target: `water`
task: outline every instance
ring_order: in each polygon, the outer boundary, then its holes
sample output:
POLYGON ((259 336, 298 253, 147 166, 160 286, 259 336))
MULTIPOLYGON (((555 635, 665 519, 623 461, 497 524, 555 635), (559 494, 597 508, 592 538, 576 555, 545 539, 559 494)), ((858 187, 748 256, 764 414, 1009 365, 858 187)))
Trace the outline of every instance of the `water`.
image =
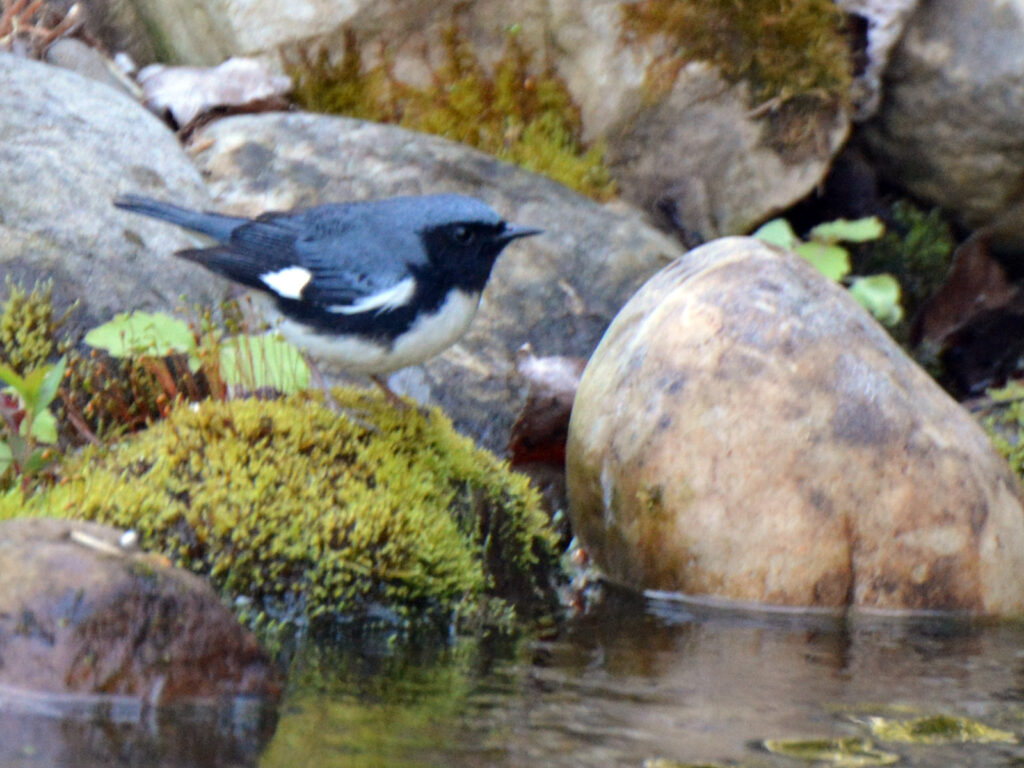
MULTIPOLYGON (((670 601, 613 595, 599 610, 570 624, 553 637, 493 648, 469 643, 399 652, 387 650, 306 649, 293 662, 288 696, 277 713, 276 730, 258 717, 208 713, 221 740, 213 739, 194 710, 184 724, 172 715, 140 727, 142 735, 119 733, 120 744, 132 743, 143 761, 124 748, 109 765, 198 765, 443 767, 512 766, 527 768, 641 766, 652 760, 761 766, 796 766, 809 764, 767 752, 760 743, 766 739, 870 736, 862 720, 872 714, 906 719, 936 713, 963 716, 1024 736, 1024 625, 984 624, 937 618, 908 621, 867 617, 844 623, 828 618, 700 609, 670 601), (185 749, 180 745, 200 737, 203 749, 185 749)), ((26 733, 36 722, 57 723, 43 738, 60 740, 62 732, 96 750, 120 727, 78 716, 68 719, 0 707, 0 765, 85 765, 71 747, 37 743, 34 754, 48 756, 44 763, 15 750, 10 733, 26 733)), ((1024 766, 1024 746, 1017 744, 916 745, 883 743, 874 742, 906 766, 1024 766)))

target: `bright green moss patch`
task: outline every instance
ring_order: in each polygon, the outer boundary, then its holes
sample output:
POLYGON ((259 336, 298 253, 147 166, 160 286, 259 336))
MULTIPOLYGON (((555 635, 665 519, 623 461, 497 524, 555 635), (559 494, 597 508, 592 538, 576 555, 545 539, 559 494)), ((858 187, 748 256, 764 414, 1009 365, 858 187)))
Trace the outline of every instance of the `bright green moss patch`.
POLYGON ((600 144, 586 145, 582 140, 581 115, 566 86, 551 67, 534 68, 532 53, 525 48, 514 31, 508 37, 505 51, 492 70, 486 69, 469 43, 454 24, 448 27, 441 42, 446 54, 429 87, 417 88, 401 82, 394 75, 386 53, 381 63, 367 70, 357 38, 350 31, 346 36, 344 57, 334 64, 324 51, 316 55, 306 51, 290 61, 290 73, 295 83, 294 99, 306 109, 396 124, 414 130, 436 134, 477 148, 503 160, 545 175, 600 201, 613 196, 616 187, 604 162, 604 149, 600 144))
POLYGON ((961 743, 965 742, 982 743, 1017 743, 1017 738, 1013 733, 993 728, 976 721, 965 718, 946 715, 934 715, 903 721, 880 717, 870 717, 867 723, 875 737, 885 741, 927 744, 961 743))
POLYGON ((440 412, 399 411, 370 393, 336 390, 341 405, 355 409, 369 430, 301 395, 274 401, 205 402, 176 408, 167 419, 108 449, 89 449, 66 463, 61 484, 24 502, 0 501, 0 518, 21 514, 46 514, 94 520, 137 530, 144 548, 163 552, 178 564, 208 576, 227 597, 251 601, 245 615, 259 624, 358 617, 380 610, 410 623, 422 619, 445 623, 457 612, 508 618, 552 607, 557 540, 526 477, 509 472, 496 458, 456 433, 440 412))

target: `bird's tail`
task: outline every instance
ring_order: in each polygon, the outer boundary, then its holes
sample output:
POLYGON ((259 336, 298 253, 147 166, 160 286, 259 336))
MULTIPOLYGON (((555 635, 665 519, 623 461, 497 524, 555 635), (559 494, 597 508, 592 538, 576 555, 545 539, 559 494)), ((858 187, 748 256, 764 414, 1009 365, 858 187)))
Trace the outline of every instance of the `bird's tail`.
POLYGON ((165 221, 208 236, 225 243, 236 228, 248 219, 227 216, 215 213, 195 211, 135 194, 125 194, 114 199, 113 203, 116 207, 136 213, 165 221))

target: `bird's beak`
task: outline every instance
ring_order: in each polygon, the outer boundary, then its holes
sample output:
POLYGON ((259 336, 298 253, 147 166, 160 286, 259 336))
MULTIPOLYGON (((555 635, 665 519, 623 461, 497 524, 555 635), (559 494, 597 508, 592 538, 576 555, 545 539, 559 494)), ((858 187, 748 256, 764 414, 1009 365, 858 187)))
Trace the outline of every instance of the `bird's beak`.
POLYGON ((544 230, 538 228, 534 228, 511 225, 506 225, 506 227, 497 238, 501 243, 505 244, 519 238, 541 234, 544 230))

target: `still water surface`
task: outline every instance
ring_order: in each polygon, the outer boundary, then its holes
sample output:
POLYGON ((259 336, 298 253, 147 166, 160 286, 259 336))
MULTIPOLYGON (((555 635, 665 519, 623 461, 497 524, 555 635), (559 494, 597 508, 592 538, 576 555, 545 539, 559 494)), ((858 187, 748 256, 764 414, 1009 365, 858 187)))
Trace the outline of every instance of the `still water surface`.
MULTIPOLYGON (((235 704, 233 712, 149 715, 147 722, 112 724, 99 717, 57 719, 0 706, 0 765, 256 765, 270 768, 302 766, 467 767, 641 766, 658 758, 685 763, 762 766, 798 766, 809 764, 766 752, 760 744, 764 739, 870 736, 861 721, 870 714, 902 718, 939 714, 966 716, 1024 737, 1024 625, 982 625, 945 619, 901 620, 862 618, 852 621, 695 608, 667 600, 612 595, 601 608, 563 628, 555 637, 494 649, 471 644, 403 652, 308 649, 294 658, 287 698, 270 724, 235 704), (11 735, 37 734, 28 752, 11 735)), ((913 745, 875 742, 906 766, 1024 766, 1024 746, 1019 744, 913 745)))

